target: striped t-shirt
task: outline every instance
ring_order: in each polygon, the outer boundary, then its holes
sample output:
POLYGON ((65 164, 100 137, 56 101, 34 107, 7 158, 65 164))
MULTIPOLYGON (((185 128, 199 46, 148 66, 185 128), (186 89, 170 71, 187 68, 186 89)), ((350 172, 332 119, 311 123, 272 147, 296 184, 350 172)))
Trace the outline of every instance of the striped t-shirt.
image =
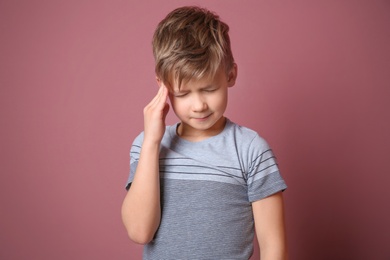
MULTIPOLYGON (((283 190, 287 187, 279 172, 275 158, 266 141, 254 131, 227 120, 224 130, 219 134, 199 142, 190 142, 179 137, 176 133, 177 125, 167 126, 166 131, 161 143, 159 162, 160 166, 161 200, 162 211, 161 222, 153 241, 145 246, 143 255, 145 260, 154 259, 249 259, 253 250, 254 224, 251 203, 283 190)), ((127 185, 129 189, 136 170, 143 138, 143 132, 134 140, 130 153, 130 173, 127 185)))

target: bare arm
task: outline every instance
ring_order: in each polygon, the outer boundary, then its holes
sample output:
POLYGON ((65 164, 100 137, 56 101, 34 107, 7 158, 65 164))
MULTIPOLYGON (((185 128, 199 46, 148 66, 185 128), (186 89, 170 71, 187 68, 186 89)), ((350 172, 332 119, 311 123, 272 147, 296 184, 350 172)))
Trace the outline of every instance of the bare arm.
POLYGON ((252 203, 255 225, 256 234, 259 242, 261 260, 287 260, 287 250, 284 215, 284 206, 282 192, 279 192, 261 200, 252 203))
POLYGON ((130 238, 136 243, 145 244, 152 240, 159 225, 161 216, 160 199, 159 161, 159 156, 160 144, 165 131, 165 120, 169 107, 166 101, 168 92, 165 86, 161 86, 157 94, 154 98, 144 109, 144 137, 139 160, 134 179, 129 190, 126 195, 122 205, 122 220, 130 238))

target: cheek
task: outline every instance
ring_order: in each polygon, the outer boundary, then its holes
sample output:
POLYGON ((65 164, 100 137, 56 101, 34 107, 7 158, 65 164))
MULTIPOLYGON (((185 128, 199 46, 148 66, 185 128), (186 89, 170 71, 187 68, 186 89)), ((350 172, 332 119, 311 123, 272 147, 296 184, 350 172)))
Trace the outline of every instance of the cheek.
POLYGON ((226 107, 227 103, 227 93, 221 93, 220 95, 216 95, 213 99, 213 102, 211 103, 215 104, 215 106, 222 108, 222 107, 226 107))
POLYGON ((171 99, 170 97, 170 102, 172 107, 176 114, 178 113, 180 114, 184 109, 185 111, 185 102, 181 101, 183 100, 176 99, 172 97, 171 99))

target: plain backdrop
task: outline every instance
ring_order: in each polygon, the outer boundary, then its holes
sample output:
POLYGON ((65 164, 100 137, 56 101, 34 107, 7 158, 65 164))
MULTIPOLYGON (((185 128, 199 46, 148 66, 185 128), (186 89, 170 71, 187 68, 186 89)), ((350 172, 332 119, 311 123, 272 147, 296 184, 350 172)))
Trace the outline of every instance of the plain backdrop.
MULTIPOLYGON (((142 247, 129 241, 121 222, 120 211, 129 169, 129 149, 134 138, 143 128, 142 110, 157 91, 151 47, 151 39, 155 26, 172 9, 185 5, 199 5, 215 11, 230 25, 233 51, 239 70, 237 85, 230 90, 229 105, 226 115, 233 121, 256 130, 270 143, 277 157, 281 171, 289 187, 285 193, 287 228, 291 260, 390 259, 389 155, 390 143, 390 2, 385 0, 350 1, 326 0, 315 1, 219 0, 188 1, 184 0, 149 1, 101 0, 46 1, 42 0, 1 0, 0 5, 0 237, 0 259, 17 260, 141 259, 142 247)), ((168 125, 177 121, 172 112, 167 119, 168 125)), ((257 247, 253 259, 258 258, 257 247)))

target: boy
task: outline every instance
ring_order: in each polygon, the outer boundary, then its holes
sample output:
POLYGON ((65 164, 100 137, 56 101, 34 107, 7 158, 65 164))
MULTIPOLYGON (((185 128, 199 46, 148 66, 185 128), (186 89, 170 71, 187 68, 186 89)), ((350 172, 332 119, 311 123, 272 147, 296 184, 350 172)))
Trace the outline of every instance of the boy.
POLYGON ((205 9, 194 7, 182 7, 173 11, 159 23, 153 37, 153 52, 156 64, 156 76, 159 89, 157 94, 144 110, 144 131, 134 140, 131 150, 130 174, 127 186, 128 192, 122 205, 122 218, 130 238, 137 243, 144 244, 144 259, 249 259, 252 254, 254 229, 258 238, 262 259, 286 259, 286 249, 282 192, 286 186, 280 174, 274 157, 266 142, 253 131, 247 128, 239 126, 223 116, 227 105, 228 88, 234 87, 237 76, 237 66, 234 62, 228 33, 229 27, 219 19, 217 15, 205 9), (181 122, 171 126, 165 126, 165 118, 169 110, 168 97, 172 108, 181 122))

